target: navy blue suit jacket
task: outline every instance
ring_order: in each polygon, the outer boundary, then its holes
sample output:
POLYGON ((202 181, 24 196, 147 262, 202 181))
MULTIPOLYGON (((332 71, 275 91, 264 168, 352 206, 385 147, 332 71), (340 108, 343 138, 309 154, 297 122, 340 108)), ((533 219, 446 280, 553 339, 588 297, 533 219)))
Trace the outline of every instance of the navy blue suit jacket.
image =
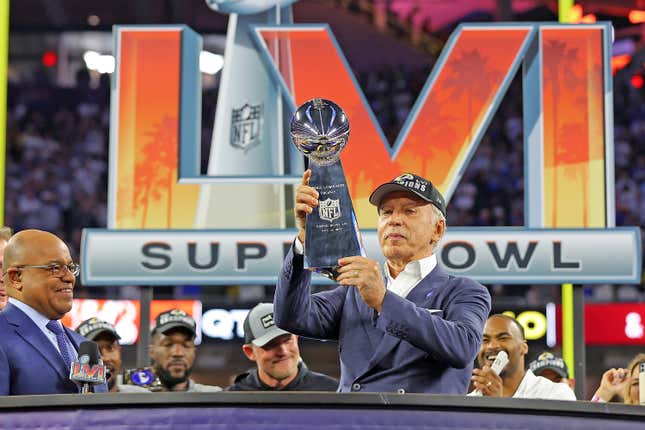
MULTIPOLYGON (((25 395, 79 393, 79 387, 69 379, 70 369, 66 368, 62 357, 52 343, 28 316, 17 307, 9 302, 0 315, 0 395, 25 395)), ((65 329, 77 352, 81 342, 88 340, 65 327, 65 329)), ((105 384, 94 386, 94 392, 107 392, 107 386, 105 384)))
POLYGON ((412 289, 405 299, 391 292, 386 292, 380 315, 365 304, 356 288, 341 286, 329 291, 311 294, 311 272, 303 268, 303 257, 293 254, 293 245, 285 260, 275 294, 275 321, 277 326, 292 333, 314 338, 338 340, 341 369, 339 391, 404 392, 454 394, 466 394, 475 357, 480 347, 484 325, 490 311, 490 295, 482 285, 468 278, 450 276, 438 266, 412 289))

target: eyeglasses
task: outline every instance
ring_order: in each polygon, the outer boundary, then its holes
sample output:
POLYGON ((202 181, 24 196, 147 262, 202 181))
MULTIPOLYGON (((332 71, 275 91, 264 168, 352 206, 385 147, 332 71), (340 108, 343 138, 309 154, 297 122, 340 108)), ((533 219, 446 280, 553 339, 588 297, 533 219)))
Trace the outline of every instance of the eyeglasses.
POLYGON ((80 265, 72 262, 66 265, 62 264, 53 263, 45 265, 26 265, 14 266, 19 269, 32 268, 36 268, 45 269, 50 270, 51 276, 58 277, 63 277, 67 272, 71 272, 76 278, 80 273, 80 265))

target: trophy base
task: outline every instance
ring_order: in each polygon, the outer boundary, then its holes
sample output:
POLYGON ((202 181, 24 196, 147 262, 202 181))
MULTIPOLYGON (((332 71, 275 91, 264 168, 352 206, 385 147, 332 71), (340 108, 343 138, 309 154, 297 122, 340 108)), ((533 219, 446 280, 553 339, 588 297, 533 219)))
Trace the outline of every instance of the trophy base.
POLYGON ((327 267, 309 268, 307 269, 314 271, 322 276, 331 280, 336 280, 336 279, 339 274, 337 270, 340 266, 336 266, 332 267, 327 267))
POLYGON ((308 184, 319 192, 319 206, 306 218, 305 259, 305 267, 331 279, 335 279, 338 275, 338 262, 340 258, 365 254, 361 241, 356 218, 340 160, 331 165, 321 166, 311 163, 309 167, 313 173, 308 184))

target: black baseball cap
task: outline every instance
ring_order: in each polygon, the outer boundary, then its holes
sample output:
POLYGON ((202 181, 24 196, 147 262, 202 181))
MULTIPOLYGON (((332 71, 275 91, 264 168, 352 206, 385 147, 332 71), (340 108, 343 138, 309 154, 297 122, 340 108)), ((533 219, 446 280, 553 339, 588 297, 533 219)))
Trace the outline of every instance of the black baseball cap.
POLYGON ((155 325, 150 334, 154 335, 157 333, 168 334, 166 333, 173 329, 182 329, 190 333, 194 339, 196 335, 196 324, 195 320, 182 310, 178 309, 172 309, 158 315, 155 320, 155 325))
POLYGON ((548 369, 552 370, 563 378, 569 378, 568 367, 562 358, 557 356, 552 353, 547 351, 548 352, 542 352, 537 358, 529 364, 529 368, 535 375, 540 376, 541 372, 548 369))
POLYGON ((84 321, 77 327, 75 331, 82 336, 89 340, 93 341, 102 334, 106 333, 112 336, 117 340, 121 339, 116 330, 114 326, 108 322, 97 318, 93 317, 84 321))
POLYGON ((405 173, 381 185, 375 189, 369 198, 370 203, 378 207, 385 195, 395 191, 407 191, 412 193, 437 207, 444 217, 446 216, 446 206, 445 199, 430 181, 412 173, 405 173))

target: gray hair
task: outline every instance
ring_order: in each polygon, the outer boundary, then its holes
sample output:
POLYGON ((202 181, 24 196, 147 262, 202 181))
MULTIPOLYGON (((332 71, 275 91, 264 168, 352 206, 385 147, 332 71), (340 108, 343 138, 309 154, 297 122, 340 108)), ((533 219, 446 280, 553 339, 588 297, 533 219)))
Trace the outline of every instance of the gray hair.
MULTIPOLYGON (((447 229, 447 222, 446 218, 440 210, 433 204, 428 205, 431 207, 433 212, 434 216, 435 223, 438 223, 443 220, 445 228, 444 229, 444 234, 443 232, 444 236, 447 229)), ((443 234, 442 237, 434 243, 435 248, 436 247, 443 237, 443 234)))
POLYGON ((3 240, 8 241, 11 237, 13 233, 11 228, 6 226, 2 226, 1 228, 0 226, 0 240, 3 240))
POLYGON ((442 220, 447 224, 446 218, 445 217, 441 211, 433 204, 430 204, 431 207, 435 216, 435 220, 438 222, 442 220))

